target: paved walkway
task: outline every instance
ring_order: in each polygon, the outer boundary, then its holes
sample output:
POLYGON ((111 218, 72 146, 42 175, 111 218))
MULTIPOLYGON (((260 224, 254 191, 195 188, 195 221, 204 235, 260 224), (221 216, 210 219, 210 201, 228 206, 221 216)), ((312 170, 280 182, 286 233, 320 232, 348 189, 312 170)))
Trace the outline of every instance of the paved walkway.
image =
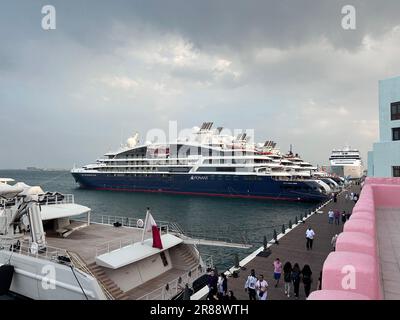
MULTIPOLYGON (((263 274, 269 285, 268 296, 268 300, 281 300, 294 299, 293 295, 293 285, 290 299, 285 295, 284 291, 283 274, 278 288, 274 288, 275 281, 273 279, 273 262, 276 258, 280 259, 283 265, 288 261, 299 264, 301 269, 305 264, 309 264, 313 273, 313 282, 311 288, 311 292, 317 289, 319 275, 322 269, 323 264, 328 254, 332 251, 331 240, 334 235, 342 232, 343 226, 341 222, 339 226, 328 223, 328 212, 331 208, 343 211, 350 212, 354 206, 354 202, 349 200, 345 200, 344 193, 338 197, 337 203, 331 202, 320 210, 324 213, 317 213, 308 218, 304 224, 298 226, 288 233, 279 241, 279 245, 274 244, 270 247, 272 254, 267 257, 262 257, 258 256, 252 260, 245 266, 247 270, 241 270, 238 278, 229 277, 228 282, 228 290, 232 290, 239 300, 248 300, 248 296, 244 289, 246 279, 249 274, 251 269, 255 269, 256 274, 263 274), (310 225, 316 233, 312 251, 306 251, 306 245, 305 232, 310 225)), ((299 299, 306 299, 302 283, 300 286, 299 299)), ((358 186, 353 186, 349 191, 359 193, 360 189, 358 186)))
POLYGON ((400 271, 400 236, 399 232, 400 228, 400 213, 399 209, 384 209, 382 208, 377 210, 377 223, 378 243, 380 262, 384 296, 385 300, 400 300, 400 281, 399 277, 400 271))

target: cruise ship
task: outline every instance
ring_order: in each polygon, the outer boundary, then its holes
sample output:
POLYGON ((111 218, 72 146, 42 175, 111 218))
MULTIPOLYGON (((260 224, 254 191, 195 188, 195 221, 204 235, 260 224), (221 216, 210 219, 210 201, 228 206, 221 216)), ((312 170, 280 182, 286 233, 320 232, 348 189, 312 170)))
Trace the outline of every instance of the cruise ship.
POLYGON ((115 152, 109 152, 99 159, 95 163, 72 169, 71 173, 82 188, 102 190, 169 193, 176 194, 266 199, 298 201, 324 201, 331 191, 327 184, 312 175, 318 170, 311 164, 302 160, 297 154, 290 153, 283 155, 276 146, 276 142, 270 141, 259 143, 253 143, 247 133, 243 132, 235 136, 225 133, 222 127, 212 129, 213 122, 204 122, 201 127, 194 127, 190 134, 170 142, 162 143, 148 142, 140 144, 138 134, 130 137, 125 145, 115 152))
POLYGON ((360 154, 359 150, 349 147, 351 146, 347 146, 342 149, 334 149, 331 154, 330 159, 329 157, 331 168, 331 172, 339 176, 352 179, 358 179, 362 177, 364 169, 363 168, 363 163, 360 154))

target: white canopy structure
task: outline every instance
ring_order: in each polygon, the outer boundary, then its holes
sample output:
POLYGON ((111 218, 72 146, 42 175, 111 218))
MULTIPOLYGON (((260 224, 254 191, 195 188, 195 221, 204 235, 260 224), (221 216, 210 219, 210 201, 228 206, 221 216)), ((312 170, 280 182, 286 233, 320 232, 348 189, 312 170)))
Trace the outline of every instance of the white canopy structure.
POLYGON ((64 218, 73 217, 90 213, 91 209, 85 206, 80 205, 73 203, 69 203, 67 204, 58 204, 43 206, 41 206, 41 217, 43 221, 64 218))
POLYGON ((0 183, 0 197, 5 198, 12 198, 16 196, 20 193, 24 191, 24 190, 22 187, 12 186, 9 185, 4 183, 0 183))
POLYGON ((96 257, 96 264, 109 268, 114 269, 118 269, 127 265, 137 262, 153 255, 158 254, 163 251, 167 250, 183 242, 183 240, 171 234, 165 234, 161 236, 163 246, 162 250, 152 247, 152 238, 145 240, 143 244, 139 242, 127 246, 101 255, 96 257))

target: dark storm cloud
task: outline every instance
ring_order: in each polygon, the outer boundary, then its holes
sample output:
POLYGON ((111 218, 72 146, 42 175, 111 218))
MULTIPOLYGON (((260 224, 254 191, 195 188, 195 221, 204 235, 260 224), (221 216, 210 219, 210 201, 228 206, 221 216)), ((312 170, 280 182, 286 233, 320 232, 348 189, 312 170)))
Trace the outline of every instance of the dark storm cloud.
POLYGON ((7 157, 0 157, 0 167, 35 165, 39 166, 70 167, 73 163, 90 161, 109 148, 116 147, 121 138, 135 130, 143 132, 153 127, 166 128, 169 119, 180 120, 183 127, 197 125, 204 120, 213 120, 229 127, 255 127, 260 139, 271 137, 279 142, 284 150, 292 142, 311 161, 320 163, 326 160, 330 150, 347 142, 361 148, 364 154, 377 136, 377 80, 398 74, 400 67, 398 60, 400 33, 395 27, 399 25, 400 0, 375 1, 291 0, 269 1, 210 0, 188 1, 181 0, 111 1, 15 1, 7 0, 0 3, 0 111, 1 127, 0 144, 10 150, 7 157), (54 5, 57 13, 57 30, 44 32, 41 27, 41 7, 48 4, 54 5), (349 4, 355 6, 357 15, 357 30, 346 31, 341 28, 341 7, 349 4), (33 151, 25 157, 25 148, 33 151), (51 149, 41 142, 45 139, 51 149), (322 151, 315 155, 315 147, 322 151))

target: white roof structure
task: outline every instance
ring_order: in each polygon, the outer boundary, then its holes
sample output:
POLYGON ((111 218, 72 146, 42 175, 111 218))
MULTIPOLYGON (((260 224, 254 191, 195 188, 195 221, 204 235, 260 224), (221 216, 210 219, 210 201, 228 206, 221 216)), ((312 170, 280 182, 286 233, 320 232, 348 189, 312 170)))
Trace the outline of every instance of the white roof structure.
POLYGON ((69 217, 76 216, 83 214, 85 214, 91 211, 91 209, 85 206, 80 205, 72 203, 67 203, 69 204, 57 204, 47 205, 41 206, 41 214, 42 220, 49 220, 69 217))
POLYGON ((7 185, 9 184, 0 183, 0 196, 4 198, 13 198, 24 190, 22 187, 13 186, 7 185))
POLYGON ((171 234, 165 234, 161 236, 161 240, 163 245, 163 249, 162 250, 152 247, 152 238, 145 240, 143 244, 139 242, 124 247, 96 257, 96 264, 105 267, 113 269, 118 269, 125 266, 136 262, 169 249, 183 242, 183 240, 171 234))
POLYGON ((18 187, 23 189, 23 191, 18 195, 22 196, 35 195, 39 195, 44 194, 44 192, 41 187, 37 186, 30 186, 22 182, 19 182, 15 184, 15 187, 18 187))
POLYGON ((0 178, 0 183, 6 183, 13 182, 16 180, 9 178, 0 178))

